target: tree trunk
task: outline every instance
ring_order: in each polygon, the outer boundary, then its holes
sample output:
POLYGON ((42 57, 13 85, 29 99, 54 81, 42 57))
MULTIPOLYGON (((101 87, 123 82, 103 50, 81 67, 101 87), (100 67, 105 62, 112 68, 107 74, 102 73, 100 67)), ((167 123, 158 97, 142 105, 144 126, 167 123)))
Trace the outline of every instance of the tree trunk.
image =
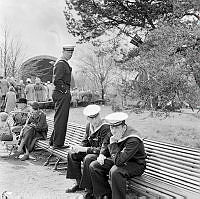
POLYGON ((101 99, 104 100, 104 96, 105 92, 103 88, 101 90, 101 99))
POLYGON ((195 79, 195 81, 199 88, 200 88, 200 67, 198 66, 194 66, 193 69, 193 75, 195 79))

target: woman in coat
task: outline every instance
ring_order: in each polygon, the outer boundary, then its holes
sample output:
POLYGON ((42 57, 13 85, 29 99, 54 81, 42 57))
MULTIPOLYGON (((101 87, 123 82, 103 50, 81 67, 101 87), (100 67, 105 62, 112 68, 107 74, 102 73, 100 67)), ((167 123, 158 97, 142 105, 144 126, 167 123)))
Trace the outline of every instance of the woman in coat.
POLYGON ((36 141, 39 139, 46 139, 47 135, 48 127, 45 114, 43 111, 39 110, 39 106, 38 102, 33 102, 32 107, 33 109, 32 113, 31 113, 26 125, 24 127, 21 132, 20 139, 20 143, 17 151, 12 155, 10 156, 15 157, 20 157, 18 156, 24 153, 24 156, 20 159, 23 161, 29 159, 29 153, 32 152, 36 141))

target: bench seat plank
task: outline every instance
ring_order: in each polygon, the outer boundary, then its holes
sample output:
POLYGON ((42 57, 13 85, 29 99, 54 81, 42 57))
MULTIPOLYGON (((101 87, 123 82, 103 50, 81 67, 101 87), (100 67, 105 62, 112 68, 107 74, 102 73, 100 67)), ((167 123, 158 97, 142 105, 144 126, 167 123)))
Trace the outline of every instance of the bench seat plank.
POLYGON ((186 153, 190 151, 190 152, 195 153, 196 151, 198 155, 199 153, 199 149, 190 147, 180 146, 182 145, 177 145, 169 143, 163 142, 152 140, 145 138, 144 139, 144 143, 153 144, 158 144, 158 146, 163 146, 170 147, 174 149, 174 148, 186 150, 184 152, 186 153))

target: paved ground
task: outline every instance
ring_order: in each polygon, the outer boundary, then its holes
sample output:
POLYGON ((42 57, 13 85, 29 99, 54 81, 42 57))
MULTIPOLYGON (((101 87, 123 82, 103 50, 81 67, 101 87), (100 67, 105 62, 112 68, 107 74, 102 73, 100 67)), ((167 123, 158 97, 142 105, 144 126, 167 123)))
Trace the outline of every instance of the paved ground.
POLYGON ((23 162, 19 160, 15 160, 11 159, 3 158, 7 153, 3 148, 2 144, 0 147, 0 194, 4 191, 12 192, 9 198, 32 199, 32 198, 37 199, 60 199, 64 198, 77 199, 83 199, 82 194, 79 193, 75 194, 65 194, 64 192, 66 188, 73 186, 73 180, 67 180, 64 175, 58 172, 53 172, 52 168, 42 166, 37 162, 33 159, 23 162))
MULTIPOLYGON (((66 194, 65 191, 66 188, 70 188, 74 184, 74 180, 66 179, 64 173, 59 172, 57 171, 53 171, 52 167, 44 167, 43 164, 49 154, 43 151, 35 152, 31 158, 31 159, 23 162, 18 159, 12 159, 4 158, 9 154, 5 148, 0 141, 0 197, 3 192, 6 191, 10 194, 8 199, 69 199, 82 199, 84 192, 72 194, 66 194)), ((53 117, 53 113, 50 113, 49 116, 53 117)))

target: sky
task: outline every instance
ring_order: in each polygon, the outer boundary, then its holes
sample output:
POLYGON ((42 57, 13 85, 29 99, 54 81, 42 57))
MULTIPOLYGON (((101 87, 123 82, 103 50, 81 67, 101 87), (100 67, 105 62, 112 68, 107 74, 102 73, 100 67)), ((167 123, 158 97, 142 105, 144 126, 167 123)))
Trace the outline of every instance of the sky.
POLYGON ((62 45, 75 45, 77 40, 73 36, 68 33, 65 24, 65 20, 64 16, 63 11, 65 7, 65 0, 0 0, 0 26, 7 24, 9 28, 12 35, 16 35, 20 38, 25 49, 25 57, 28 58, 39 55, 49 55, 57 57, 60 55, 62 49, 62 45))

